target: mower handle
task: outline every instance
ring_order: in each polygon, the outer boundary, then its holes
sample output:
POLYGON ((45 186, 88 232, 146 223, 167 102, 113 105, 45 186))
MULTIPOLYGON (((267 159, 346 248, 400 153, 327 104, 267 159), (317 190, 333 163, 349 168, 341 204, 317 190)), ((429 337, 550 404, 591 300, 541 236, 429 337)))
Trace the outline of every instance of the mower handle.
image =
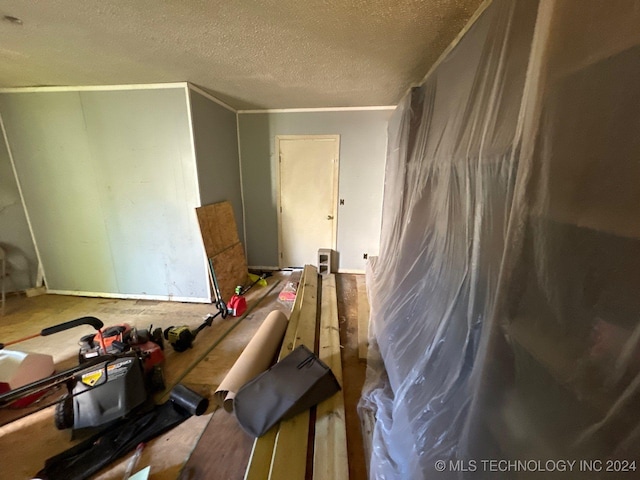
POLYGON ((102 321, 95 317, 90 316, 86 316, 72 320, 56 325, 43 329, 40 334, 42 336, 46 336, 61 332, 68 329, 74 328, 81 325, 89 325, 93 326, 96 330, 100 330, 104 325, 102 321))

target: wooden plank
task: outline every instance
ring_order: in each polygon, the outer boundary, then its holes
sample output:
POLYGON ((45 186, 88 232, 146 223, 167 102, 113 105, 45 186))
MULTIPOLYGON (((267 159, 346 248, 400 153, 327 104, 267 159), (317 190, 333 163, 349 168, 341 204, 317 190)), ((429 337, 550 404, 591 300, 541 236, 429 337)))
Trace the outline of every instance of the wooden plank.
MULTIPOLYGON (((290 479, 295 480, 304 480, 306 474, 309 427, 309 410, 281 423, 275 442, 269 477, 270 480, 290 479)), ((304 296, 301 307, 294 348, 302 344, 313 351, 315 344, 317 317, 317 298, 318 282, 317 269, 312 267, 313 274, 304 277, 304 296)), ((288 348, 287 344, 282 348, 288 348)))
POLYGON ((370 312, 366 286, 366 280, 364 275, 358 275, 356 278, 357 285, 358 315, 358 355, 360 359, 366 360, 368 349, 369 321, 370 312))
MULTIPOLYGON (((289 320, 289 324, 286 331, 278 359, 279 362, 294 349, 297 344, 297 332, 303 305, 311 301, 307 296, 311 294, 313 286, 309 279, 315 278, 315 287, 317 291, 317 269, 311 265, 307 265, 304 269, 299 285, 294 304, 289 320)), ((251 455, 245 475, 245 480, 264 480, 268 479, 271 466, 273 453, 277 435, 279 429, 279 425, 275 425, 269 432, 255 440, 251 455)), ((315 305, 315 293, 313 301, 315 305)))
MULTIPOLYGON (((349 479, 349 474, 345 418, 344 397, 342 390, 317 406, 314 445, 313 480, 324 480, 349 479)), ((322 361, 326 363, 333 372, 340 385, 343 385, 342 368, 335 275, 331 274, 324 278, 322 282, 322 292, 320 324, 319 356, 322 361)))
POLYGON ((347 432, 347 444, 349 464, 349 480, 364 480, 368 479, 363 444, 361 422, 357 411, 357 407, 360 399, 366 371, 366 364, 359 359, 358 350, 358 338, 357 275, 351 274, 341 274, 336 276, 336 281, 340 330, 342 373, 343 380, 342 384, 345 409, 345 420, 347 432))

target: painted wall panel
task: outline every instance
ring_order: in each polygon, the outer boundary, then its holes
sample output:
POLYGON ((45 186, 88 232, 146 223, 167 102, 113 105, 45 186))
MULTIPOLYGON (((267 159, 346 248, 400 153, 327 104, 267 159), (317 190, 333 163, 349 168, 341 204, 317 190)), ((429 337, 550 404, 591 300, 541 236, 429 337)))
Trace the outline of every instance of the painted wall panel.
POLYGON ((35 286, 38 263, 37 257, 29 229, 7 148, 4 140, 0 134, 0 246, 5 250, 7 257, 7 267, 9 276, 6 280, 6 291, 19 291, 35 286))
POLYGON ((104 223, 101 219, 101 207, 86 134, 79 93, 74 92, 7 94, 0 96, 0 107, 26 204, 43 264, 47 285, 55 289, 111 292, 117 289, 104 223))
POLYGON ((201 242, 195 212, 198 201, 196 170, 190 136, 185 89, 159 89, 126 91, 82 92, 81 97, 92 159, 99 179, 98 185, 119 291, 125 293, 205 298, 209 295, 206 286, 207 276, 203 261, 201 242))
POLYGON ((191 146, 185 88, 172 89, 3 94, 0 103, 38 247, 41 254, 48 288, 54 290, 199 299, 208 298, 207 278, 194 208, 199 205, 194 156, 191 146))
POLYGON ((236 221, 238 226, 240 241, 244 243, 242 197, 241 193, 236 114, 194 91, 190 91, 191 112, 201 203, 205 205, 227 200, 232 204, 236 221))
POLYGON ((364 271, 365 261, 362 253, 378 254, 384 171, 386 155, 387 122, 391 115, 391 110, 361 111, 239 114, 241 160, 247 231, 248 260, 250 265, 278 266, 277 253, 276 171, 275 144, 275 135, 339 134, 341 138, 340 151, 339 198, 345 201, 344 205, 338 207, 338 222, 337 249, 340 269, 364 271))

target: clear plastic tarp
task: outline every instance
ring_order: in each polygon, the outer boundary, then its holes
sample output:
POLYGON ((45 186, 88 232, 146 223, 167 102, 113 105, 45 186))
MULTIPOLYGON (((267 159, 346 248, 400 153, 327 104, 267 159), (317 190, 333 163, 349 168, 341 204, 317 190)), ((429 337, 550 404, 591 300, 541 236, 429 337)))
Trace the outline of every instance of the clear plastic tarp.
POLYGON ((423 82, 403 99, 390 123, 380 256, 371 263, 367 276, 371 306, 369 373, 358 410, 374 425, 369 473, 374 479, 468 478, 601 478, 635 478, 640 476, 640 399, 640 1, 552 0, 494 0, 423 82))

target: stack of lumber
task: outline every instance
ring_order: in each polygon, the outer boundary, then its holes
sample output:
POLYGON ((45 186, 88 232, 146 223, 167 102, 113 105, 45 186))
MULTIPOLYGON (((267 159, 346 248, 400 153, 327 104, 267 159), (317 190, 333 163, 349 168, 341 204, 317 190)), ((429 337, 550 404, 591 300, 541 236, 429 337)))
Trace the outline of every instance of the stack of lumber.
POLYGON ((239 239, 236 222, 231 204, 227 201, 195 208, 207 257, 211 262, 220 290, 223 300, 228 301, 234 293, 236 286, 245 284, 248 276, 248 269, 243 247, 239 239))
MULTIPOLYGON (((263 436, 255 440, 244 480, 315 479, 348 479, 347 452, 343 394, 339 393, 318 405, 314 418, 310 411, 304 412, 275 426, 263 436)), ((334 275, 323 277, 321 294, 322 296, 318 343, 316 339, 318 329, 317 318, 318 275, 315 267, 307 265, 304 270, 279 357, 280 361, 301 344, 312 350, 331 368, 339 383, 342 384, 342 377, 335 279, 334 275)))

